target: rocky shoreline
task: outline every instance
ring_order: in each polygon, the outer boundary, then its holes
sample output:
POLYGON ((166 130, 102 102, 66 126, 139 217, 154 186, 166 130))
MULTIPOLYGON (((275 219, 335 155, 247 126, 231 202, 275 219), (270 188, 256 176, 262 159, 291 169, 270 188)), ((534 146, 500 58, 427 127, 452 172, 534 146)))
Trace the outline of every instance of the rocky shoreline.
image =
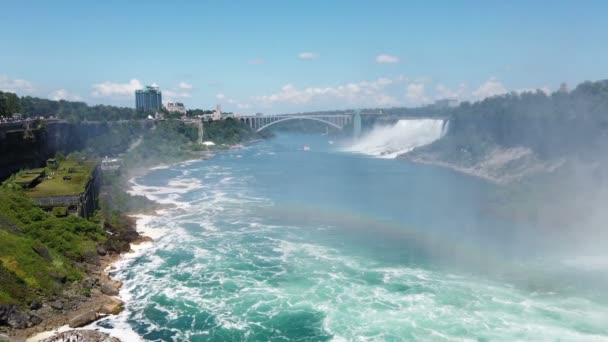
MULTIPOLYGON (((55 341, 54 337, 49 335, 55 334, 59 337, 63 336, 65 327, 74 328, 80 328, 106 316, 120 313, 124 308, 124 304, 118 297, 122 283, 111 279, 107 272, 115 262, 119 260, 122 254, 117 253, 107 254, 100 256, 98 264, 86 264, 86 275, 83 280, 68 287, 62 295, 43 303, 31 303, 29 313, 12 306, 4 312, 14 324, 13 329, 5 332, 7 338, 11 341, 19 342, 24 341, 55 341), (36 317, 34 322, 29 322, 32 317, 36 317)), ((118 339, 107 337, 106 339, 101 333, 84 330, 78 330, 79 334, 87 338, 96 335, 95 339, 85 339, 81 341, 118 341, 118 339)), ((130 241, 131 246, 152 240, 148 237, 138 234, 136 239, 130 241)))
MULTIPOLYGON (((142 234, 137 228, 142 215, 154 215, 158 211, 172 206, 167 204, 159 204, 155 202, 154 204, 123 215, 133 220, 129 232, 121 232, 129 247, 117 253, 109 253, 103 250, 98 251, 100 255, 98 264, 89 265, 86 272, 90 279, 85 279, 63 293, 78 292, 83 285, 91 285, 90 297, 85 299, 81 297, 71 300, 69 295, 59 300, 57 304, 46 303, 41 306, 40 311, 35 313, 41 317, 41 324, 20 330, 14 328, 7 336, 11 342, 51 342, 68 341, 71 336, 77 341, 121 342, 118 338, 109 335, 96 330, 78 329, 105 317, 118 314, 124 309, 124 304, 118 296, 123 283, 113 280, 108 274, 114 267, 115 263, 128 253, 135 252, 134 247, 144 243, 153 242, 152 238, 142 234)), ((206 154, 200 159, 190 159, 171 164, 161 164, 147 168, 135 168, 127 171, 126 178, 131 179, 142 176, 153 170, 181 163, 208 159, 212 155, 206 154)))
MULTIPOLYGON (((43 301, 36 301, 29 303, 27 308, 21 307, 15 304, 6 304, 0 305, 0 320, 7 325, 0 330, 0 341, 7 340, 13 342, 30 341, 34 342, 45 341, 55 341, 54 335, 58 336, 57 341, 62 341, 61 336, 67 328, 80 328, 106 316, 120 313, 124 308, 124 304, 118 297, 122 283, 111 279, 108 273, 116 262, 125 254, 133 251, 133 247, 139 244, 152 241, 150 237, 139 234, 137 230, 137 218, 134 214, 124 214, 130 224, 118 231, 112 231, 112 227, 106 226, 107 230, 111 232, 111 236, 122 243, 116 247, 98 246, 97 254, 89 257, 79 265, 83 275, 83 279, 66 286, 62 294, 47 298, 43 301)), ((118 341, 118 339, 108 339, 98 332, 79 329, 74 341, 118 341), (87 339, 81 340, 77 339, 81 335, 87 339), (95 339, 88 338, 96 335, 95 339)), ((143 211, 158 210, 160 206, 156 206, 143 211)), ((58 281, 65 283, 67 279, 58 279, 58 281)))

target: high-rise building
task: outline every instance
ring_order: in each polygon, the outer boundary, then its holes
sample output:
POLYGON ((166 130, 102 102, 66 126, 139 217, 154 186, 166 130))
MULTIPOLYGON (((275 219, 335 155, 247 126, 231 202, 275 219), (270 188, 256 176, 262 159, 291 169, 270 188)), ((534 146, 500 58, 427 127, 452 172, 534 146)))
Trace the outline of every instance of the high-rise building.
POLYGON ((567 83, 564 82, 560 84, 559 92, 562 93, 568 93, 569 91, 567 83))
POLYGON ((146 86, 145 89, 136 90, 135 94, 136 100, 136 110, 141 111, 157 111, 161 109, 162 105, 162 94, 157 85, 146 86))

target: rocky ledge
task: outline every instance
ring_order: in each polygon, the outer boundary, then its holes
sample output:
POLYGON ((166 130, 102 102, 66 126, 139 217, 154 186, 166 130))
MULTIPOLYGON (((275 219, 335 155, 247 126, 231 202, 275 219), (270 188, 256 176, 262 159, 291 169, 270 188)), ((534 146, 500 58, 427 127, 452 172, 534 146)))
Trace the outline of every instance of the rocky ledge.
MULTIPOLYGON (((44 302, 32 302, 27 308, 13 304, 0 304, 0 326, 7 326, 10 330, 3 330, 10 341, 22 341, 35 334, 54 329, 61 326, 67 325, 72 328, 82 327, 108 315, 120 313, 124 307, 122 302, 116 297, 123 283, 108 278, 110 277, 102 270, 116 259, 117 255, 102 257, 100 265, 95 267, 87 272, 88 276, 80 282, 72 285, 60 296, 51 298, 44 302)), ((65 341, 81 341, 77 339, 69 339, 65 341)), ((82 341, 98 341, 86 339, 82 341)))
POLYGON ((107 334, 98 331, 92 330, 71 330, 67 331, 58 333, 51 337, 42 340, 41 342, 120 342, 120 340, 107 334))

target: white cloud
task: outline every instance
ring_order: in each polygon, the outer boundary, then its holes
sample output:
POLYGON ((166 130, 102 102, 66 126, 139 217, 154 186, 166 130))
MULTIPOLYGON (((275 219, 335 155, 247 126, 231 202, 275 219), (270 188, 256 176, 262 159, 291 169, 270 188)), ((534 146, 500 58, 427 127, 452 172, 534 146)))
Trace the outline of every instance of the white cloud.
POLYGON ((459 86, 454 89, 452 89, 442 84, 438 84, 435 88, 436 92, 435 97, 436 100, 443 99, 453 99, 462 100, 469 97, 469 91, 467 87, 463 82, 459 86))
POLYGON ((229 97, 222 93, 218 93, 217 95, 216 93, 216 99, 221 102, 224 102, 237 107, 237 109, 247 109, 251 108, 251 105, 247 103, 242 103, 239 101, 229 97))
POLYGON ((485 82, 478 88, 472 92, 472 96, 477 99, 481 99, 493 96, 499 95, 506 94, 508 91, 504 85, 500 81, 495 78, 491 78, 485 82))
POLYGON ((75 94, 71 94, 71 93, 64 89, 59 89, 52 92, 48 95, 49 98, 56 101, 62 100, 73 101, 82 101, 81 97, 75 94))
POLYGON ((399 57, 391 55, 385 54, 381 54, 376 57, 376 62, 382 64, 390 64, 399 63, 400 61, 399 57))
POLYGON ((17 93, 19 94, 26 93, 32 93, 35 89, 31 82, 21 79, 12 79, 5 75, 0 75, 0 89, 1 91, 17 93))
POLYGON ((192 85, 182 81, 182 82, 179 83, 178 88, 184 90, 192 90, 193 88, 193 86, 192 85))
POLYGON ((120 83, 106 82, 95 84, 93 86, 94 90, 90 95, 97 97, 124 96, 134 96, 135 90, 143 88, 143 84, 137 79, 133 79, 126 83, 120 83))
POLYGON ((409 100, 410 104, 417 105, 423 104, 429 102, 429 98, 426 94, 424 82, 412 82, 407 86, 406 93, 406 98, 409 100))
POLYGON ((247 63, 249 64, 254 65, 259 65, 264 63, 265 62, 264 59, 258 58, 251 60, 247 63))
POLYGON ((313 52, 303 52, 298 55, 298 58, 306 60, 310 60, 319 58, 320 56, 320 54, 313 52))
POLYGON ((255 101, 265 106, 270 106, 276 104, 288 104, 295 105, 329 103, 327 102, 337 101, 342 104, 355 105, 368 105, 389 106, 398 105, 399 101, 394 97, 385 92, 389 86, 393 85, 398 81, 386 78, 380 78, 373 81, 365 81, 341 85, 334 87, 312 87, 300 89, 291 84, 284 85, 279 92, 273 94, 253 97, 255 101))
POLYGON ((185 98, 190 98, 191 94, 187 92, 181 92, 173 90, 162 90, 161 88, 161 91, 166 100, 170 102, 172 99, 185 98))

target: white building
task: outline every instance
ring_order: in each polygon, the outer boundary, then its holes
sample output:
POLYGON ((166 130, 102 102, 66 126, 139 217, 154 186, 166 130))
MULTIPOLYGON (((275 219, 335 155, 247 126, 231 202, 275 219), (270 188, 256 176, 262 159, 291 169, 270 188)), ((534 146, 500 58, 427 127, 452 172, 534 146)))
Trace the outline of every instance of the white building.
POLYGON ((177 102, 169 102, 164 106, 167 111, 172 112, 178 112, 182 114, 186 114, 187 111, 183 103, 177 102))
POLYGON ((221 106, 222 105, 218 104, 214 113, 213 114, 213 120, 221 120, 222 118, 221 106))

